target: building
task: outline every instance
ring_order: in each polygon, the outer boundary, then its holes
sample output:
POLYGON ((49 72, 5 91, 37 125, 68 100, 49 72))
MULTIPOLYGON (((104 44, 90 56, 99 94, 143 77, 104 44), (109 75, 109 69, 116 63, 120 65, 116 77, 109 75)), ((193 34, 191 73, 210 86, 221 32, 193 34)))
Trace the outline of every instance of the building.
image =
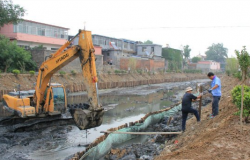
MULTIPOLYGON (((103 68, 103 62, 102 47, 100 46, 94 45, 95 54, 96 60, 96 67, 98 71, 101 71, 103 68)), ((75 60, 68 65, 71 65, 71 68, 74 68, 75 71, 79 72, 81 71, 81 67, 80 67, 81 65, 79 59, 77 59, 75 60), (74 67, 75 66, 77 67, 74 67)), ((79 36, 75 38, 71 44, 72 45, 78 45, 79 40, 79 36)), ((68 36, 68 40, 72 39, 75 36, 68 36)))
POLYGON ((209 60, 205 61, 199 61, 197 64, 196 68, 207 72, 210 71, 219 71, 220 69, 220 63, 212 60, 209 60))
POLYGON ((67 41, 68 37, 68 32, 69 28, 62 27, 44 23, 27 20, 24 20, 17 24, 9 24, 5 25, 1 28, 0 29, 0 34, 4 35, 7 37, 11 40, 16 40, 17 44, 18 45, 24 47, 25 49, 29 49, 34 47, 36 46, 43 45, 44 49, 49 50, 56 50, 58 49, 67 41))
POLYGON ((201 55, 199 52, 199 55, 195 56, 201 58, 202 61, 204 61, 206 57, 207 56, 201 55))
POLYGON ((147 57, 160 56, 161 58, 162 54, 162 46, 157 44, 137 44, 137 54, 138 56, 147 57))
POLYGON ((188 63, 188 69, 190 69, 195 70, 197 67, 197 63, 188 63))
POLYGON ((112 60, 112 63, 117 66, 119 67, 120 65, 120 58, 124 57, 128 57, 135 53, 136 42, 134 41, 129 40, 125 39, 120 39, 106 36, 94 34, 92 36, 93 43, 94 45, 102 47, 102 51, 103 59, 104 64, 107 64, 107 62, 112 60))

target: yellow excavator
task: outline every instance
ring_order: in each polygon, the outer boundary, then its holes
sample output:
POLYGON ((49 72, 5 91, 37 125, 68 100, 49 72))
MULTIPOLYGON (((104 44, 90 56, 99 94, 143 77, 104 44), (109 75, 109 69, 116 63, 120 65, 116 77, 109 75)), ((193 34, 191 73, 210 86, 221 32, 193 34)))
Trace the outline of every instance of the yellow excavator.
POLYGON ((79 33, 66 43, 54 53, 49 56, 48 59, 43 62, 39 69, 34 95, 23 97, 19 96, 15 96, 7 94, 3 95, 3 104, 5 108, 13 112, 17 116, 25 119, 45 117, 44 119, 65 113, 69 109, 70 112, 75 122, 79 129, 87 129, 99 126, 102 124, 103 117, 104 111, 102 107, 99 103, 97 82, 98 80, 96 70, 94 50, 94 45, 93 47, 91 32, 83 30, 79 30, 79 33), (88 104, 81 107, 67 108, 67 98, 64 86, 60 84, 56 83, 51 83, 52 75, 72 61, 78 57, 79 57, 81 65, 83 77, 83 82, 87 90, 88 104), (76 39, 79 39, 78 44, 70 47, 71 43, 76 39))

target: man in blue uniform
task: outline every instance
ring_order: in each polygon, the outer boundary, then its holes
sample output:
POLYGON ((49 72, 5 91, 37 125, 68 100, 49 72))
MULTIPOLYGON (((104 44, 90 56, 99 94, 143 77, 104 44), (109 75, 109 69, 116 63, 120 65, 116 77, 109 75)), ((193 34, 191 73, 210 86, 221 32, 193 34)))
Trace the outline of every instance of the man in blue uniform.
POLYGON ((188 115, 188 113, 193 113, 195 116, 198 122, 200 121, 200 117, 197 110, 193 109, 192 106, 192 101, 194 101, 198 98, 199 99, 202 95, 202 94, 197 97, 192 94, 192 89, 193 88, 189 87, 185 90, 186 92, 183 97, 182 100, 182 131, 184 132, 186 128, 186 122, 188 115))
POLYGON ((221 96, 221 80, 215 75, 213 74, 215 73, 209 72, 207 76, 208 76, 208 78, 212 80, 211 85, 211 89, 210 89, 207 91, 213 95, 212 109, 212 113, 210 117, 211 118, 213 118, 218 115, 219 111, 219 103, 221 96))

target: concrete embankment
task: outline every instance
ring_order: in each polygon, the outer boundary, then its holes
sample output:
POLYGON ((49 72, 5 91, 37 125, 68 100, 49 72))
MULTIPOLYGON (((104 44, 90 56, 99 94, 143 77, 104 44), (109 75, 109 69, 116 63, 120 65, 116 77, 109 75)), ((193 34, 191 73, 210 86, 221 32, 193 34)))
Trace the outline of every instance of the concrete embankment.
MULTIPOLYGON (((98 83, 98 88, 101 89, 119 88, 128 87, 133 87, 143 85, 157 84, 161 83, 172 82, 180 82, 206 78, 206 75, 202 74, 190 74, 174 73, 150 74, 146 73, 140 74, 134 73, 132 74, 102 74, 98 75, 99 82, 98 83)), ((16 76, 12 74, 1 74, 0 81, 0 101, 2 100, 2 96, 7 93, 16 89, 17 91, 17 85, 20 84, 21 86, 21 90, 33 90, 36 82, 36 77, 28 74, 24 74, 16 76)), ((73 74, 59 75, 55 74, 52 78, 52 82, 60 83, 64 85, 67 91, 71 92, 76 92, 85 91, 86 89, 82 81, 82 74, 71 75, 73 74)))

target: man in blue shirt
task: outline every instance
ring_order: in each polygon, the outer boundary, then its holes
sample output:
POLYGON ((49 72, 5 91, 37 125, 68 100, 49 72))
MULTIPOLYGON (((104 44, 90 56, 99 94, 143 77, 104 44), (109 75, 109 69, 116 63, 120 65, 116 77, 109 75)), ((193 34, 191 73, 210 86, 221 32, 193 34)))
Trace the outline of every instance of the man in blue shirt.
POLYGON ((208 78, 212 80, 211 84, 211 88, 208 92, 212 94, 213 96, 212 109, 212 113, 210 118, 213 118, 218 115, 219 109, 219 103, 221 96, 221 80, 211 72, 209 72, 207 76, 208 76, 208 78))

